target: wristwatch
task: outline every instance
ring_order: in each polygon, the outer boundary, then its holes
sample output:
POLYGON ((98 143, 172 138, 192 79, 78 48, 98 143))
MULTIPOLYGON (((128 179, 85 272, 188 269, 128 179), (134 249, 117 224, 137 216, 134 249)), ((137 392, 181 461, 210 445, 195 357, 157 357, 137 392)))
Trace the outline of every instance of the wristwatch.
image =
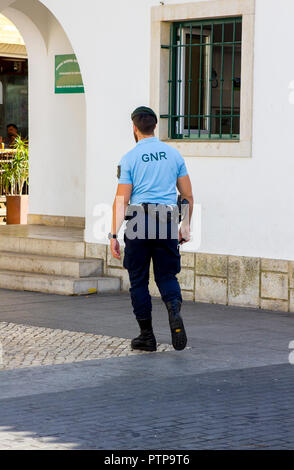
POLYGON ((109 233, 108 236, 109 241, 111 239, 117 239, 117 235, 115 234, 109 233))

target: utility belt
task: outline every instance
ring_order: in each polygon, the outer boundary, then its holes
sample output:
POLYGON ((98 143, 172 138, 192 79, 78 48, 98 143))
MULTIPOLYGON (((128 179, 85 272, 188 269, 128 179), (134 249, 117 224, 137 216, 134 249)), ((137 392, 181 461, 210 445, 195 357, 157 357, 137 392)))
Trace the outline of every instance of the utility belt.
POLYGON ((153 218, 153 216, 157 220, 163 222, 171 222, 178 223, 179 217, 178 208, 177 206, 160 204, 150 203, 143 203, 138 205, 134 204, 128 205, 125 216, 125 220, 131 220, 134 216, 139 217, 143 215, 147 215, 153 218))
POLYGON ((128 204, 125 216, 125 220, 131 220, 132 218, 141 214, 148 215, 156 218, 157 221, 179 223, 186 217, 187 213, 186 207, 187 209, 189 206, 188 200, 181 200, 180 196, 179 196, 177 205, 168 205, 152 203, 144 203, 136 205, 134 204, 128 204))

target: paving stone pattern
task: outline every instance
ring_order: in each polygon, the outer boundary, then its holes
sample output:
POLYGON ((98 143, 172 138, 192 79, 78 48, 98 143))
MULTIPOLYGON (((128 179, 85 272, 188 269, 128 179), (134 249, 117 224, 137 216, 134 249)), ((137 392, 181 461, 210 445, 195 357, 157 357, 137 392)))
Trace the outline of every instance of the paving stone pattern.
MULTIPOLYGON (((0 322, 0 368, 3 370, 26 367, 69 363, 97 359, 128 356, 139 354, 151 354, 147 352, 131 350, 131 340, 117 337, 81 333, 64 330, 36 327, 4 322, 0 322)), ((172 350, 171 346, 167 344, 160 344, 158 347, 158 352, 162 352, 172 350)))
POLYGON ((273 312, 244 308, 184 302, 183 312, 190 350, 174 351, 171 346, 167 315, 164 307, 157 299, 153 303, 154 327, 161 353, 135 353, 130 351, 130 339, 138 334, 138 326, 134 320, 129 297, 124 295, 112 295, 66 298, 61 296, 24 292, 16 292, 0 289, 0 338, 3 348, 3 367, 0 371, 0 450, 37 449, 152 450, 160 451, 175 450, 189 455, 189 449, 294 449, 294 366, 289 364, 289 345, 294 339, 294 316, 290 313, 273 312))

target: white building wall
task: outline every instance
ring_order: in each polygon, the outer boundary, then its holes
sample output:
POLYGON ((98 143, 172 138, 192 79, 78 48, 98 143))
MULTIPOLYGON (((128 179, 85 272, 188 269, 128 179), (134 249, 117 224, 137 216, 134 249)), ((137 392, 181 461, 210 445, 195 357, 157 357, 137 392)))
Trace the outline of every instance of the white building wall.
MULTIPOLYGON (((289 84, 294 78, 292 23, 294 4, 292 0, 256 0, 255 58, 254 77, 253 155, 251 159, 239 158, 186 158, 193 185, 196 201, 202 205, 202 241, 198 251, 209 253, 218 253, 294 260, 293 180, 294 169, 292 136, 294 106, 289 103, 289 84)), ((130 117, 130 113, 137 105, 149 105, 150 23, 150 7, 160 2, 149 0, 115 0, 111 2, 87 0, 42 0, 44 4, 56 15, 68 35, 79 60, 86 88, 87 108, 87 128, 86 199, 86 242, 98 242, 94 234, 96 219, 94 214, 95 206, 100 203, 111 204, 116 186, 116 165, 120 158, 134 145, 130 117)), ((59 196, 61 200, 58 205, 52 193, 42 203, 33 198, 34 210, 39 213, 46 213, 52 207, 56 215, 66 210, 68 215, 77 215, 75 198, 69 198, 70 188, 61 193, 61 180, 58 176, 59 196)), ((50 135, 58 141, 62 134, 59 124, 50 130, 50 135)), ((60 112, 68 97, 53 97, 60 112)), ((50 171, 50 159, 46 153, 46 171, 50 171)), ((74 181, 74 171, 69 168, 68 172, 70 181, 74 181)), ((185 246, 188 251, 196 250, 192 243, 185 246)), ((185 1, 177 0, 164 3, 185 3, 185 1)), ((52 54, 59 49, 52 44, 52 54)), ((53 62, 48 69, 53 76, 53 62)), ((76 127, 78 133, 80 122, 76 127)))
MULTIPOLYGON (((48 53, 47 73, 49 78, 49 96, 47 138, 47 156, 42 174, 47 173, 46 180, 52 183, 46 192, 46 199, 42 205, 43 211, 37 208, 34 213, 61 215, 81 217, 85 217, 85 178, 86 156, 86 102, 84 94, 55 94, 54 90, 55 86, 55 55, 74 53, 72 46, 59 23, 51 16, 49 22, 48 53)), ((38 191, 38 179, 35 175, 34 181, 38 191)))
MULTIPOLYGON (((202 241, 198 251, 210 253, 220 253, 294 260, 294 221, 292 203, 294 194, 293 183, 294 166, 292 137, 294 107, 289 104, 289 82, 294 79, 294 63, 290 59, 293 47, 292 24, 294 5, 293 0, 256 0, 255 66, 254 77, 253 155, 251 159, 225 158, 186 158, 193 185, 196 201, 202 205, 202 241)), ((97 242, 94 235, 95 219, 93 213, 95 205, 102 202, 110 204, 116 187, 116 165, 121 156, 134 145, 130 119, 130 113, 136 106, 149 103, 150 17, 150 7, 160 2, 149 0, 136 0, 104 2, 93 2, 89 0, 83 3, 83 19, 77 28, 71 15, 70 37, 79 37, 80 56, 87 56, 88 61, 83 61, 88 97, 88 142, 86 196, 86 241, 97 242), (87 47, 94 42, 96 47, 87 47)), ((45 4, 63 13, 63 21, 66 22, 67 7, 57 0, 46 0, 45 4)), ((70 0, 73 5, 72 14, 78 15, 80 1, 70 0)), ((185 249, 193 252, 193 244, 188 244, 185 249)), ((186 2, 165 0, 165 4, 186 2)))

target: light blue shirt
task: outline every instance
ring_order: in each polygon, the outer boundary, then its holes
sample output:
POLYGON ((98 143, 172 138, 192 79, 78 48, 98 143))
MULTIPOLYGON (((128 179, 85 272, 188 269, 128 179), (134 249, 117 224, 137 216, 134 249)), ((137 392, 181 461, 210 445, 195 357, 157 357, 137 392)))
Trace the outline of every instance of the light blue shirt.
POLYGON ((177 204, 177 192, 176 185, 178 177, 182 177, 188 175, 184 159, 176 149, 161 141, 156 137, 151 137, 140 140, 133 149, 123 156, 119 163, 120 168, 118 182, 120 184, 132 184, 133 188, 130 203, 133 204, 140 204, 145 202, 172 205, 177 204))

